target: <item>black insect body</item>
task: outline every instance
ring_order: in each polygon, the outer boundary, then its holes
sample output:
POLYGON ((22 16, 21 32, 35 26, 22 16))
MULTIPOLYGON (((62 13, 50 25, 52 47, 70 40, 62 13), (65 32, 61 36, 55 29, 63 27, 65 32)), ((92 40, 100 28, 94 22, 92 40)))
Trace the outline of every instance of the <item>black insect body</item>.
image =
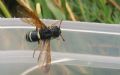
POLYGON ((36 31, 37 30, 27 33, 26 36, 26 40, 30 42, 36 42, 40 40, 48 40, 46 39, 50 40, 50 39, 59 37, 61 34, 61 29, 59 27, 55 26, 50 26, 45 29, 43 29, 36 31))
POLYGON ((36 50, 40 50, 38 57, 38 61, 41 72, 43 71, 44 72, 49 74, 50 75, 51 75, 52 68, 50 71, 51 59, 51 45, 50 43, 51 39, 58 38, 59 38, 59 35, 63 41, 65 41, 61 34, 60 25, 61 27, 62 19, 60 22, 58 26, 59 27, 55 26, 58 22, 54 23, 50 26, 48 26, 41 21, 38 16, 36 12, 33 11, 35 10, 32 10, 27 4, 26 6, 26 1, 24 0, 15 0, 17 1, 19 6, 16 7, 17 11, 14 12, 19 13, 15 15, 22 17, 21 20, 26 23, 32 25, 36 28, 36 30, 29 32, 26 34, 26 40, 29 42, 38 42, 36 46, 38 47, 34 49, 33 56, 34 58, 35 52, 36 50))

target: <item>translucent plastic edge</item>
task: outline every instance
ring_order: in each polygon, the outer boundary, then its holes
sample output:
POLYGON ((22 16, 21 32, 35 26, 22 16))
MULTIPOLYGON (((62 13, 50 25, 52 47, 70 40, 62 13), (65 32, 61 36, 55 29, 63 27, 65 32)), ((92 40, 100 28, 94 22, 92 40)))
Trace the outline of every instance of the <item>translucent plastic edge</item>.
MULTIPOLYGON (((77 32, 90 33, 102 34, 113 35, 120 35, 120 33, 118 32, 114 32, 100 31, 90 30, 86 30, 78 29, 80 30, 76 29, 71 29, 63 28, 60 30, 72 32, 77 32)), ((35 27, 31 26, 1 26, 0 29, 35 29, 35 27)))

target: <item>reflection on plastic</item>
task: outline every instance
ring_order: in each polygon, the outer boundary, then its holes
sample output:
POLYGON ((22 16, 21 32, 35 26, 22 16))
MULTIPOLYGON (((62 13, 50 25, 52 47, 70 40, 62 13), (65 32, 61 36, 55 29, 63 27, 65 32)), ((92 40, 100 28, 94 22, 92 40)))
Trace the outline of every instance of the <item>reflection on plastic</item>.
MULTIPOLYGON (((20 75, 27 75, 28 74, 36 69, 37 69, 41 66, 38 65, 36 66, 35 66, 27 70, 20 75)), ((62 62, 68 61, 72 61, 74 59, 60 59, 62 60, 57 60, 50 63, 52 64, 62 62)))

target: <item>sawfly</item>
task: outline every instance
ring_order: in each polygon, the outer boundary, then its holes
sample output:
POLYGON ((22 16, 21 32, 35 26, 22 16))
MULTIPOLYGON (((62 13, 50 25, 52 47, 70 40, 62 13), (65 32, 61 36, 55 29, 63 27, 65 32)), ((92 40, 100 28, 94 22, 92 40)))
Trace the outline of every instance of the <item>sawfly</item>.
POLYGON ((62 20, 60 21, 60 25, 58 26, 52 25, 48 26, 43 23, 39 18, 37 15, 37 13, 29 8, 28 6, 23 3, 25 2, 21 2, 24 0, 17 0, 17 1, 19 4, 18 8, 19 8, 18 12, 21 14, 23 14, 23 17, 25 16, 25 18, 23 18, 21 20, 29 24, 34 25, 36 29, 27 33, 26 34, 26 40, 29 42, 38 42, 38 44, 37 49, 35 49, 33 53, 33 56, 34 58, 35 50, 41 50, 40 51, 38 58, 38 60, 41 67, 42 65, 41 70, 42 68, 45 72, 49 72, 51 63, 51 54, 50 43, 51 39, 53 39, 61 37, 64 42, 64 39, 61 34, 61 31, 60 27, 62 20))

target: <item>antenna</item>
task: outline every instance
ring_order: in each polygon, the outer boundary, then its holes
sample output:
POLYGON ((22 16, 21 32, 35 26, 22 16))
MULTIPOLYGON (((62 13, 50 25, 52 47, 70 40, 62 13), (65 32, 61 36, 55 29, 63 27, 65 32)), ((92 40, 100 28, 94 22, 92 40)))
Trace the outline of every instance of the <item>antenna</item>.
POLYGON ((61 33, 60 36, 61 37, 64 42, 65 40, 63 37, 61 33))
POLYGON ((59 29, 61 26, 61 22, 62 24, 63 19, 60 20, 59 29))
MULTIPOLYGON (((62 18, 60 21, 59 27, 58 28, 62 27, 61 26, 61 24, 63 20, 62 18)), ((62 35, 61 33, 60 36, 61 37, 64 42, 65 40, 62 35)))

